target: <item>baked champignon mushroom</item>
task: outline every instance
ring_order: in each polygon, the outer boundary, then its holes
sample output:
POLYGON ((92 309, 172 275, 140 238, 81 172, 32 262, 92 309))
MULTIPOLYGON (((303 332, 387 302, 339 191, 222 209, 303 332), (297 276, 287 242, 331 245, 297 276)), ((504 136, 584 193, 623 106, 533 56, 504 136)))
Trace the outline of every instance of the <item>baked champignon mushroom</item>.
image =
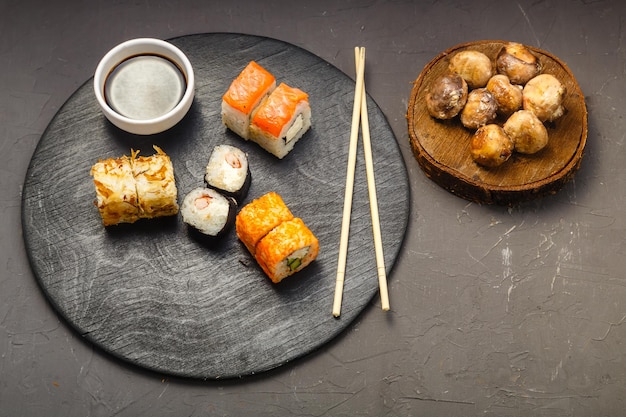
POLYGON ((506 75, 512 83, 516 84, 523 85, 536 76, 541 72, 542 68, 540 60, 525 46, 519 43, 509 42, 500 50, 496 58, 496 69, 498 73, 506 75))
POLYGON ((497 113, 506 118, 522 107, 522 86, 511 84, 507 76, 502 74, 497 74, 490 78, 486 86, 486 88, 495 98, 498 108, 497 113))
POLYGON ((503 128, 495 124, 489 124, 478 128, 472 137, 470 145, 471 156, 475 162, 482 166, 489 168, 494 168, 500 166, 509 159, 513 152, 514 148, 513 142, 506 133, 503 128))
POLYGON ((564 113, 564 109, 563 102, 566 90, 560 81, 554 76, 550 74, 540 74, 527 82, 523 90, 523 109, 532 111, 542 122, 551 122, 561 117, 564 113))
POLYGON ((473 130, 492 122, 497 118, 497 111, 498 107, 495 99, 491 93, 485 88, 481 88, 470 91, 468 95, 467 101, 460 115, 461 122, 464 127, 473 130))
POLYGON ((449 70, 460 75, 465 79, 470 89, 485 87, 488 81, 495 72, 492 62, 484 53, 472 50, 465 50, 457 53, 451 58, 449 65, 449 70))
POLYGON ((548 133, 546 128, 543 123, 539 120, 535 114, 527 110, 519 110, 510 116, 504 124, 503 128, 505 132, 513 142, 515 151, 525 154, 533 154, 543 149, 548 143, 548 133))
POLYGON ((456 116, 462 110, 466 103, 468 95, 468 86, 464 79, 459 75, 455 73, 450 73, 442 75, 435 79, 429 87, 425 98, 427 110, 432 117, 439 119, 450 119, 456 116))

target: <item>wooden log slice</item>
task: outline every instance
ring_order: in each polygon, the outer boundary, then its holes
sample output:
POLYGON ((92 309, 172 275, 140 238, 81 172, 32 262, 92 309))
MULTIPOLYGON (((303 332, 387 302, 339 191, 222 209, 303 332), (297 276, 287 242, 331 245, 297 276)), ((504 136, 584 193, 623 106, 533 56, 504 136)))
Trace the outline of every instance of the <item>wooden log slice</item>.
MULTIPOLYGON (((413 85, 407 113, 409 137, 415 158, 426 175, 437 184, 459 197, 479 203, 488 204, 511 205, 558 192, 573 176, 581 164, 587 137, 587 113, 584 97, 571 71, 555 56, 545 51, 527 46, 541 61, 543 68, 542 73, 552 74, 560 80, 567 90, 564 100, 565 114, 555 121, 545 124, 549 135, 549 143, 544 149, 533 155, 513 154, 510 159, 497 168, 486 168, 479 165, 471 158, 470 143, 473 133, 462 125, 458 116, 453 119, 443 121, 431 117, 426 107, 425 98, 430 84, 439 76, 448 71, 449 60, 456 53, 463 50, 476 50, 484 53, 494 61, 506 41, 487 40, 467 43, 455 46, 443 52, 427 64, 413 85)), ((500 125, 506 120, 497 120, 500 125)))

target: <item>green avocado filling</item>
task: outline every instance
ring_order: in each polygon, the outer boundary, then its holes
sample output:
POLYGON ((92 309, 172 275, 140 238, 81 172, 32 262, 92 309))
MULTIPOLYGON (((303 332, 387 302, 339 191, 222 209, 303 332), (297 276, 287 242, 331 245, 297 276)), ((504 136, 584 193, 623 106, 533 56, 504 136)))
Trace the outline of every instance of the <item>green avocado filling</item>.
POLYGON ((298 268, 301 264, 302 263, 302 259, 300 258, 288 258, 287 260, 287 264, 289 267, 291 271, 293 271, 298 268))
POLYGON ((295 271, 302 266, 303 260, 307 255, 309 250, 309 246, 306 246, 295 251, 288 256, 285 261, 291 272, 295 271))

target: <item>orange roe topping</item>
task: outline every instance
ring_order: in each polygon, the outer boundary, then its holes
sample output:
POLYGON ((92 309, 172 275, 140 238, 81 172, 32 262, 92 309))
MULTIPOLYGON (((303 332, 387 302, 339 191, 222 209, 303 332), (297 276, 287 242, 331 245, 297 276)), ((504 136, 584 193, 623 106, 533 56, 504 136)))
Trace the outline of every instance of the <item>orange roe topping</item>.
POLYGON ((235 226, 237 235, 249 250, 251 254, 255 253, 257 244, 266 234, 284 221, 291 220, 294 216, 284 202, 281 196, 274 192, 270 192, 245 205, 237 215, 235 226))
POLYGON ((296 88, 290 87, 282 82, 261 105, 253 118, 252 123, 264 131, 278 137, 283 128, 292 118, 299 102, 308 100, 308 94, 296 88))
POLYGON ((223 99, 229 105, 245 114, 249 114, 252 110, 254 105, 258 102, 267 89, 275 82, 275 77, 270 73, 254 61, 251 61, 233 81, 228 90, 224 95, 223 99))

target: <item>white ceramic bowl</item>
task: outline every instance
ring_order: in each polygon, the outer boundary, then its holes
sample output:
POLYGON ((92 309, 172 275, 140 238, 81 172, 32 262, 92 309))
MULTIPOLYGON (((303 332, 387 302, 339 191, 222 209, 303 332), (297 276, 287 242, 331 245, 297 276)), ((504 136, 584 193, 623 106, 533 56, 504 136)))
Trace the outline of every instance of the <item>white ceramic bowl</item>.
POLYGON ((106 118, 116 126, 128 132, 141 135, 149 135, 162 132, 174 126, 186 115, 193 101, 195 89, 195 82, 193 69, 189 60, 182 51, 170 43, 162 40, 150 38, 137 38, 121 43, 109 51, 101 60, 96 69, 94 77, 94 90, 96 98, 106 118), (148 118, 129 117, 115 110, 107 100, 105 90, 106 83, 113 72, 119 65, 130 59, 139 56, 151 56, 165 58, 175 65, 184 78, 184 92, 178 102, 170 109, 158 115, 152 115, 148 118))

